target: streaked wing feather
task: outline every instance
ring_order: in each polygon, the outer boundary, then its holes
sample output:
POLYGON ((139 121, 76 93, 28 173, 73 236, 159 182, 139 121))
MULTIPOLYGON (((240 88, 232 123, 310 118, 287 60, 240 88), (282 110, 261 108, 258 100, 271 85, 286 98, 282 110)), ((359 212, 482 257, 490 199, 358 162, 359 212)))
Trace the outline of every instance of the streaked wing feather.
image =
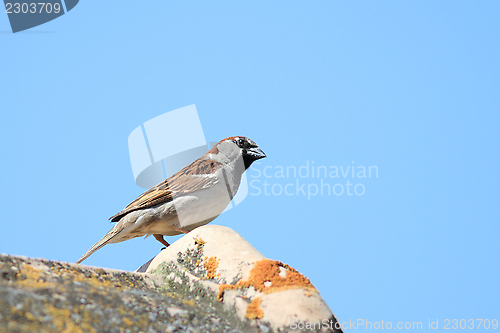
POLYGON ((175 198, 184 195, 203 189, 209 188, 217 183, 216 177, 211 177, 222 165, 218 162, 200 158, 182 169, 178 172, 145 192, 140 196, 129 204, 126 208, 110 218, 111 222, 117 222, 124 216, 133 211, 148 208, 171 201, 175 198))

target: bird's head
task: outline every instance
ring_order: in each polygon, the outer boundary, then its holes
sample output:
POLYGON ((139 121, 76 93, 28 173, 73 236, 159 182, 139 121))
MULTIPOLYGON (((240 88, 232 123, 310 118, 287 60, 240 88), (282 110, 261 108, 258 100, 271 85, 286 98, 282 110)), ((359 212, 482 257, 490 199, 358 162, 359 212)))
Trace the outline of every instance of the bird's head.
POLYGON ((235 136, 233 137, 229 137, 221 141, 214 146, 209 152, 223 158, 233 160, 238 158, 242 158, 244 165, 245 169, 248 169, 253 162, 259 159, 265 158, 266 154, 261 150, 255 142, 250 139, 246 137, 240 136, 235 136))

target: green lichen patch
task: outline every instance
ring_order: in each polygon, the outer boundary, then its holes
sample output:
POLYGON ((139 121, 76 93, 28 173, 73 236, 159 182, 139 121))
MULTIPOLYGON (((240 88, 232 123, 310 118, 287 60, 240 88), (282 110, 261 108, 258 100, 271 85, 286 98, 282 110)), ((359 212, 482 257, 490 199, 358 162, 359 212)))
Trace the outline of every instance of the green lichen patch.
POLYGON ((194 248, 189 248, 184 252, 178 252, 177 257, 178 255, 177 262, 178 264, 184 267, 191 272, 194 276, 201 278, 206 277, 207 271, 203 264, 202 266, 203 258, 203 246, 197 246, 194 248))
POLYGON ((188 277, 187 269, 172 262, 167 263, 163 263, 155 270, 152 273, 163 277, 165 283, 159 288, 167 292, 171 295, 177 297, 185 303, 190 302, 193 306, 193 308, 202 309, 216 317, 222 322, 236 329, 246 332, 262 332, 262 329, 267 332, 272 332, 272 329, 265 324, 258 328, 251 324, 250 320, 241 319, 237 314, 235 309, 228 308, 222 303, 217 301, 217 295, 215 291, 195 279, 188 277))
POLYGON ((215 257, 210 257, 204 256, 203 250, 206 242, 199 238, 194 238, 195 243, 193 247, 188 247, 185 251, 177 253, 177 263, 189 271, 193 275, 201 279, 210 280, 219 283, 226 283, 217 272, 218 265, 220 260, 215 257))

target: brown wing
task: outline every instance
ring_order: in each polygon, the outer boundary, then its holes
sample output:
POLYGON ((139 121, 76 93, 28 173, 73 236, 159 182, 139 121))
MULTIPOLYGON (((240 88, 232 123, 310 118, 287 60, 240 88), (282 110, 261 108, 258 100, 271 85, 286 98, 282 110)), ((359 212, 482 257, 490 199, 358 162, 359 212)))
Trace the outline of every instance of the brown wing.
POLYGON ((133 211, 148 208, 171 201, 175 198, 184 195, 203 189, 208 188, 216 184, 218 180, 215 176, 215 172, 222 167, 220 163, 212 160, 198 159, 182 169, 178 172, 145 192, 140 196, 129 204, 126 208, 110 218, 111 222, 117 222, 124 216, 133 211))

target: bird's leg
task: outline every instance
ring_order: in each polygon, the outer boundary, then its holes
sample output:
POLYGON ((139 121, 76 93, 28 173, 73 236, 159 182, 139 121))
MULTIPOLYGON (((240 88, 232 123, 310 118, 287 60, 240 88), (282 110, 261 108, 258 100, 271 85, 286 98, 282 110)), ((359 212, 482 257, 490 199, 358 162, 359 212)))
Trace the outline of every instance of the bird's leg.
POLYGON ((169 243, 165 241, 162 234, 155 234, 152 236, 154 236, 156 240, 157 240, 161 243, 167 247, 171 246, 170 245, 169 243))

